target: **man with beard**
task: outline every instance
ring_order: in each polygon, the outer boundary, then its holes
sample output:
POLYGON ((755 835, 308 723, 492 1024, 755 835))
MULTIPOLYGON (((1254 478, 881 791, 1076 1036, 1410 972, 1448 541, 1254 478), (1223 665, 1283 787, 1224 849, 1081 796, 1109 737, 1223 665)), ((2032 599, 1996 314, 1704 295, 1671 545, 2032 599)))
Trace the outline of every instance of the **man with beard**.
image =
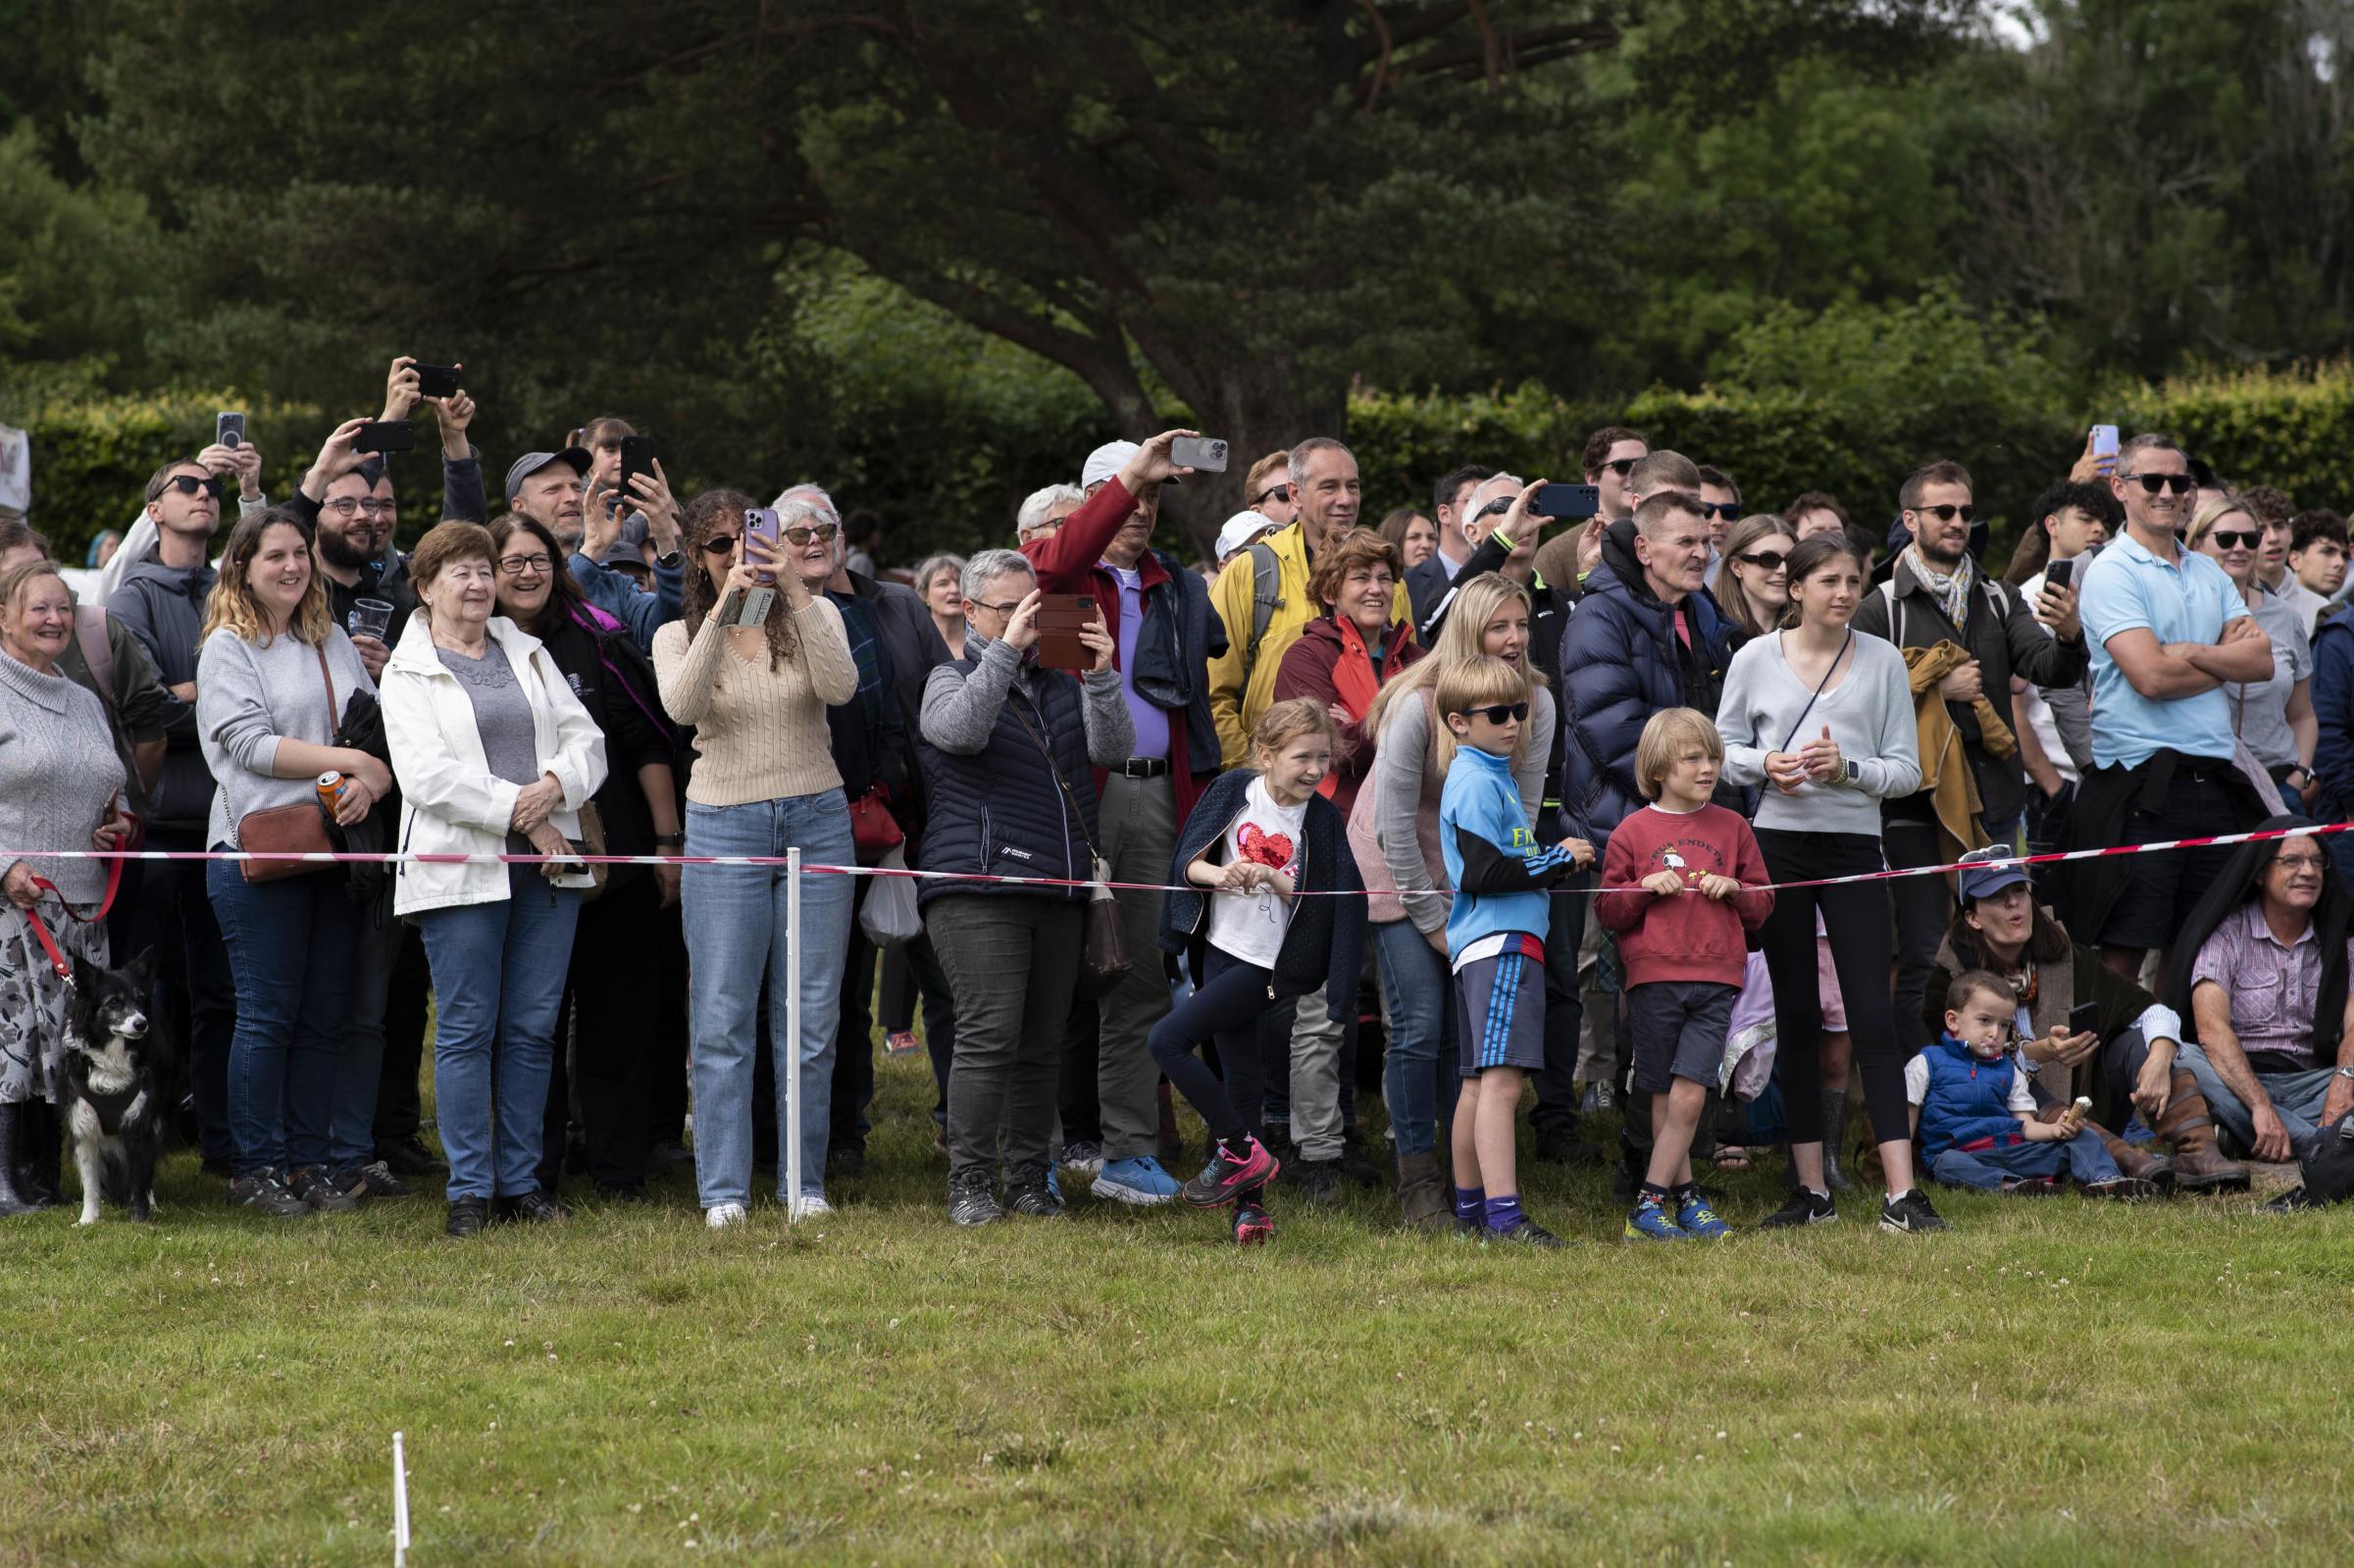
MULTIPOLYGON (((1923 750, 1923 790, 1881 803, 1883 846, 1892 868, 1944 865, 1952 853, 2010 838, 2026 805, 2026 776, 2016 737, 2020 721, 2013 704, 2014 676, 2039 686, 2069 686, 2082 678, 2088 660, 2073 587, 2045 585, 2031 615, 2016 589, 1983 571, 1969 548, 1975 512, 1970 475, 1958 463, 1940 460, 1918 469, 1900 487, 1901 521, 1912 536, 1879 588, 1867 594, 1850 623, 1854 632, 1887 638, 1902 651, 1950 648, 1941 660, 1908 653, 1917 710, 1934 699, 1959 745, 1942 748, 1943 759, 1967 766, 1961 782, 1941 778, 1936 757, 1923 750), (1961 801, 1973 791, 1980 807, 1973 820, 1940 819, 1939 803, 1961 801), (1941 821, 1958 844, 1941 842, 1941 821), (1941 676, 1932 673, 1940 661, 1954 666, 1941 676)), ((1897 927, 1894 1009, 1900 1031, 1920 1028, 1930 972, 1951 912, 1944 879, 1924 874, 1891 883, 1897 927)), ((1845 1110, 1844 1086, 1825 1089, 1825 1116, 1845 1110)), ((1910 1040, 1915 1047, 1938 1038, 1934 1029, 1910 1040)))

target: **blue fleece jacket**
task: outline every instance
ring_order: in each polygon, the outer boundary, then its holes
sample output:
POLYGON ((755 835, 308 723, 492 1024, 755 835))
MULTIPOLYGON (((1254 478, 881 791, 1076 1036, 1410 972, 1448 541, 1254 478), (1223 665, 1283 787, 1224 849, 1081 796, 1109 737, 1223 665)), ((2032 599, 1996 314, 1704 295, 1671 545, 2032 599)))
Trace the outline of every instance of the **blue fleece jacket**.
POLYGON ((1440 804, 1440 839, 1447 872, 1457 893, 1446 926, 1451 960, 1480 938, 1504 933, 1527 934, 1543 940, 1549 930, 1549 889, 1577 869, 1567 852, 1540 845, 1524 812, 1509 757, 1499 757, 1467 745, 1458 748, 1448 770, 1440 804))

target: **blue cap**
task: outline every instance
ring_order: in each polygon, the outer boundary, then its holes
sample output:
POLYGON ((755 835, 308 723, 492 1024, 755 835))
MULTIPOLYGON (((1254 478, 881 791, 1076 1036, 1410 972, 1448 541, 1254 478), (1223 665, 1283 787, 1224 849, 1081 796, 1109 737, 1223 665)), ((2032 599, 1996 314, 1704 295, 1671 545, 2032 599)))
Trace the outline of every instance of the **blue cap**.
POLYGON ((2027 872, 2004 846, 1991 846, 1967 853, 1960 858, 1966 869, 1960 875, 1959 897, 1965 907, 2030 880, 2027 872))

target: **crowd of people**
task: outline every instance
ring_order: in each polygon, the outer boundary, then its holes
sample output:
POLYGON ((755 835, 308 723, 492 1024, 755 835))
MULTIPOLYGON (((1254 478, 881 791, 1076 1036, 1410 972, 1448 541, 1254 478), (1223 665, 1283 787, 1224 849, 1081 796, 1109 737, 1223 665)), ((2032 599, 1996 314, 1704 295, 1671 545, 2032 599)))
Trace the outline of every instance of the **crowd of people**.
POLYGON ((443 470, 435 522, 405 554, 390 469, 339 424, 290 495, 267 497, 251 444, 215 445, 158 468, 94 594, 77 599, 37 531, 0 526, 0 1213, 57 1203, 71 977, 153 952, 156 1011, 183 1049, 188 1137, 234 1205, 288 1219, 444 1188, 449 1234, 565 1218, 568 1179, 621 1203, 687 1160, 709 1227, 742 1223, 764 1167, 795 1215, 821 1214, 865 1169, 876 1056, 930 1053, 947 1218, 962 1226, 1063 1216, 1067 1197, 1222 1209, 1238 1242, 1272 1235, 1271 1202, 1388 1186, 1407 1228, 1559 1246, 1521 1202, 1522 1102, 1536 1161, 1613 1169, 1629 1242, 1721 1238, 1736 1225, 1702 1175, 1787 1145, 1790 1193, 1758 1227, 1820 1225, 1869 1181, 1883 1229, 1941 1231, 1931 1187, 2132 1199, 2249 1187, 2245 1164, 2299 1159, 2354 1110, 2354 844, 2311 835, 2022 869, 2017 849, 2108 847, 2343 818, 2354 801, 2354 646, 2343 520, 2219 478, 2163 434, 2095 447, 2032 504, 2008 569, 1995 568, 1970 474, 1941 458, 1901 479, 1885 532, 1817 490, 1753 510, 1730 475, 1612 426, 1581 451, 1594 513, 1547 532, 1546 481, 1465 465, 1371 528, 1349 446, 1317 435, 1249 465, 1239 512, 1198 568, 1153 543, 1181 431, 1108 442, 1019 506, 1008 544, 878 575, 879 527, 814 485, 679 496, 613 417, 511 463, 492 507, 465 391, 427 397, 408 359, 392 363, 382 419, 431 419, 443 470), (798 1161, 780 1156, 783 1062, 798 1061, 798 1161), (923 880, 785 873, 791 850, 813 866, 920 869, 923 880), (429 996, 438 1153, 421 1136, 429 996), (137 846, 217 854, 168 862, 57 856, 137 846), (1621 1110, 1615 1154, 1587 1141, 1587 1112, 1621 1110), (352 851, 344 863, 246 857, 288 848, 352 851), (1208 1135, 1186 1146, 1178 1098, 1208 1135))

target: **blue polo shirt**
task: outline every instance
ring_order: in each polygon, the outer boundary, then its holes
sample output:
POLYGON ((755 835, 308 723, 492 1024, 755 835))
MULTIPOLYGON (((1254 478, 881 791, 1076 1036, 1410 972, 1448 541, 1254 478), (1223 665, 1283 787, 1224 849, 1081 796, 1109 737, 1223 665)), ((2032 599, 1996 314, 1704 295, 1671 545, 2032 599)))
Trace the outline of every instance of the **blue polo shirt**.
POLYGON ((2211 557, 2185 549, 2171 563, 2153 554, 2128 532, 2104 548, 2081 578, 2079 612, 2090 650, 2093 694, 2091 726, 2095 762, 2101 766, 2137 766, 2159 749, 2170 748, 2187 755, 2224 759, 2232 756, 2234 735, 2227 697, 2222 687, 2181 699, 2149 699, 2137 692, 2107 651, 2109 639, 2126 631, 2148 628, 2161 645, 2177 642, 2217 643, 2226 623, 2249 614, 2240 590, 2211 557))

